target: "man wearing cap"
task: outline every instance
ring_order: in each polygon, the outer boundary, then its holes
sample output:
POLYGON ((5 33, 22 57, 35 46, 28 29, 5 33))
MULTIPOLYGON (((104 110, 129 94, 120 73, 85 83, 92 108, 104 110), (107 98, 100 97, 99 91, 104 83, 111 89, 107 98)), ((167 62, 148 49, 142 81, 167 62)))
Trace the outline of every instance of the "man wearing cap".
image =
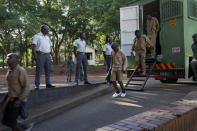
POLYGON ((155 17, 150 16, 152 15, 147 15, 147 35, 151 42, 151 44, 153 48, 151 48, 151 53, 152 57, 155 57, 156 53, 156 42, 157 34, 159 30, 160 26, 159 28, 159 23, 157 18, 155 17))
POLYGON ((86 53, 85 55, 86 49, 86 44, 85 40, 86 36, 84 32, 81 32, 79 38, 80 39, 75 40, 74 49, 74 53, 76 57, 77 61, 76 71, 75 80, 75 85, 78 85, 79 73, 80 75, 81 66, 83 66, 84 78, 84 84, 91 84, 88 82, 87 75, 87 65, 88 63, 86 53))
POLYGON ((197 34, 195 34, 191 37, 193 38, 193 42, 194 42, 191 47, 193 52, 193 58, 191 62, 191 66, 193 71, 195 80, 197 81, 197 34))
MULTIPOLYGON (((19 62, 19 57, 18 55, 14 53, 11 53, 7 55, 7 63, 9 67, 9 69, 6 76, 8 84, 8 92, 4 98, 0 103, 0 108, 6 105, 3 114, 2 124, 3 124, 12 129, 12 131, 17 131, 30 130, 33 126, 33 124, 28 125, 26 124, 22 124, 17 122, 17 119, 20 115, 21 117, 21 111, 22 107, 25 108, 25 105, 27 101, 27 97, 28 97, 30 91, 30 87, 28 82, 28 78, 26 70, 18 64, 19 62)), ((25 118, 27 117, 26 115, 25 118)))
POLYGON ((42 25, 41 28, 41 32, 35 35, 34 36, 32 43, 32 51, 34 58, 36 62, 36 68, 35 85, 35 89, 39 89, 40 81, 40 75, 42 74, 43 66, 45 70, 46 89, 47 88, 52 88, 56 86, 51 85, 50 79, 51 61, 51 55, 50 57, 52 43, 51 42, 49 36, 48 38, 49 27, 46 25, 42 25))
POLYGON ((123 73, 125 73, 127 68, 127 59, 124 53, 118 48, 118 44, 114 42, 112 44, 112 50, 113 48, 112 54, 111 71, 111 80, 114 87, 116 91, 112 96, 114 98, 119 97, 117 96, 125 97, 126 95, 126 93, 124 89, 122 80, 123 76, 123 73), (121 93, 119 90, 117 86, 116 80, 118 82, 121 88, 121 93))

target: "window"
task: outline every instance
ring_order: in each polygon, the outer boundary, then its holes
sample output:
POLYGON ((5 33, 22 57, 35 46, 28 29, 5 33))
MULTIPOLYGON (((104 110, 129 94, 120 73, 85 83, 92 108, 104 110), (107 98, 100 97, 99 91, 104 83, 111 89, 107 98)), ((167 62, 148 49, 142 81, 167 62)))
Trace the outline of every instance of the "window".
POLYGON ((166 0, 162 0, 162 14, 161 12, 162 17, 161 15, 162 20, 167 20, 173 18, 179 17, 183 15, 183 3, 179 1, 166 0))
POLYGON ((92 60, 92 53, 86 53, 87 57, 88 60, 92 60))
POLYGON ((188 12, 189 18, 192 18, 197 20, 197 2, 193 0, 188 0, 188 12))

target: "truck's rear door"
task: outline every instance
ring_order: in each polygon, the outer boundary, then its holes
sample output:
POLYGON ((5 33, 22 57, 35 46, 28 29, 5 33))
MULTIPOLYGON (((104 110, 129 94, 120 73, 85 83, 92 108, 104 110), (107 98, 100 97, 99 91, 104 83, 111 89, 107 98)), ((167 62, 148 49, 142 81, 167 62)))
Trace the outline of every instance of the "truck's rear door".
POLYGON ((135 30, 139 29, 139 6, 129 6, 131 7, 126 7, 120 8, 120 23, 121 39, 121 46, 122 52, 123 50, 125 54, 127 55, 125 56, 130 56, 131 54, 132 43, 135 36, 135 30))

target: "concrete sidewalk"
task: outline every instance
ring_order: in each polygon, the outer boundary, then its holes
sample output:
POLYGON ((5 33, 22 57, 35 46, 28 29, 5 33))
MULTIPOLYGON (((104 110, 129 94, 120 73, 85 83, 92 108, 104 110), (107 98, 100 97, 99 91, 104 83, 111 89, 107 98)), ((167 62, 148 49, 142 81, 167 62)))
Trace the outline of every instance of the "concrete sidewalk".
POLYGON ((150 110, 130 117, 112 124, 103 127, 96 130, 97 131, 118 131, 116 130, 123 131, 196 131, 197 129, 197 91, 192 91, 187 95, 183 98, 177 101, 170 103, 166 105, 159 106, 150 110))
MULTIPOLYGON (((56 100, 49 102, 44 103, 46 104, 31 107, 29 110, 29 118, 26 120, 25 121, 21 120, 20 121, 25 123, 29 123, 33 122, 38 123, 42 121, 50 118, 68 110, 87 102, 97 97, 108 93, 112 91, 112 89, 111 87, 107 87, 105 84, 101 84, 97 83, 97 84, 90 85, 86 85, 66 87, 61 87, 64 88, 70 88, 69 91, 70 91, 68 95, 61 99, 56 100), (77 92, 76 90, 77 88, 82 88, 77 92)), ((1 125, 0 126, 0 131, 6 131, 8 130, 5 126, 1 125)), ((50 91, 50 89, 44 89, 43 92, 50 91)), ((58 88, 56 88, 56 90, 63 90, 64 89, 58 88)), ((32 94, 38 91, 34 91, 30 94, 32 94)), ((57 92, 56 94, 53 95, 57 95, 57 92)), ((51 89, 54 90, 55 90, 55 89, 51 89)))
MULTIPOLYGON (((51 83, 57 87, 62 87, 73 86, 74 82, 66 82, 66 76, 62 75, 57 75, 59 76, 51 76, 51 83)), ((88 76, 89 82, 94 84, 98 83, 102 83, 105 82, 105 76, 106 78, 105 74, 100 74, 98 75, 90 75, 88 76)), ((0 93, 8 91, 7 90, 7 82, 5 76, 6 75, 0 75, 0 93)), ((41 77, 41 82, 40 87, 41 89, 45 89, 46 88, 45 81, 45 77, 43 74, 41 77)), ((31 85, 32 90, 34 87, 34 82, 35 76, 33 75, 29 75, 29 81, 31 85)), ((83 85, 83 81, 79 81, 79 84, 82 85, 83 85)), ((74 80, 74 76, 73 75, 72 80, 74 80)))

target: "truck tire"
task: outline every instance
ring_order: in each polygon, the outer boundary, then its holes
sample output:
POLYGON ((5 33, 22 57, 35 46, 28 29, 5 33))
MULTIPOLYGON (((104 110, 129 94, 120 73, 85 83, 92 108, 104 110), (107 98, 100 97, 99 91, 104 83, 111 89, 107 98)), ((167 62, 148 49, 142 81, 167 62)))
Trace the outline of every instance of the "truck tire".
POLYGON ((176 83, 178 80, 178 78, 164 78, 166 79, 161 79, 160 82, 163 83, 176 83))

